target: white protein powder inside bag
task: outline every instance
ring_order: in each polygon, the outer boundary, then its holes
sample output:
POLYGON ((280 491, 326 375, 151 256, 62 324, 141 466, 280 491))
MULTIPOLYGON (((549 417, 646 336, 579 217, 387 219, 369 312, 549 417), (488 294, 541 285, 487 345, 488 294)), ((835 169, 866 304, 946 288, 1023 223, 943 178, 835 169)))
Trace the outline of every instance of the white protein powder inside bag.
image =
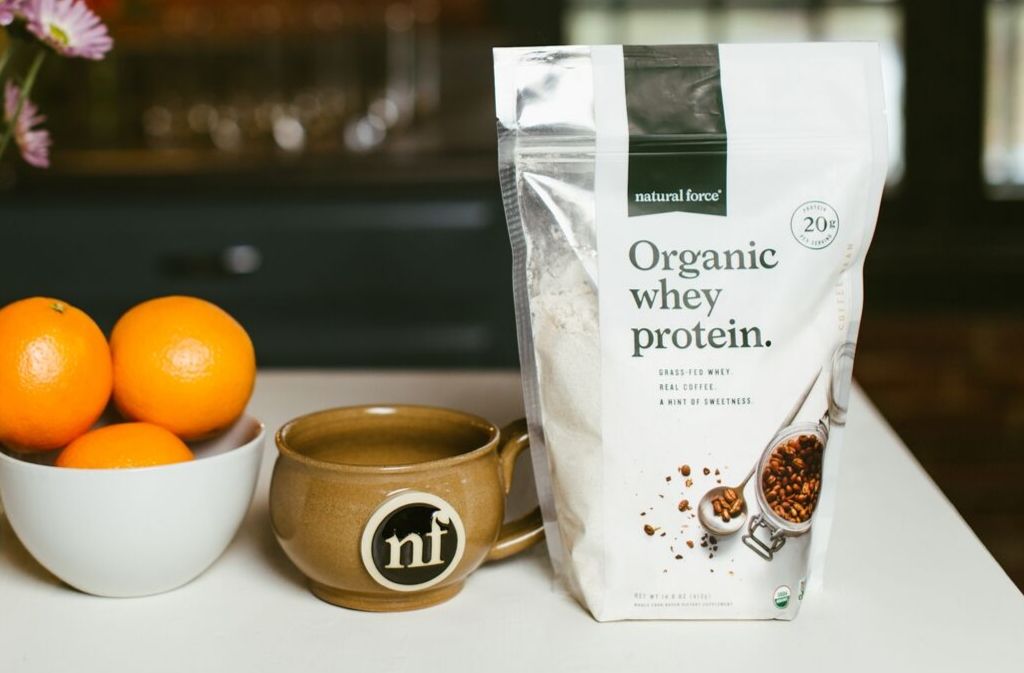
POLYGON ((601 441, 600 427, 601 417, 600 359, 597 297, 582 264, 572 259, 555 275, 540 273, 531 275, 535 280, 530 289, 534 335, 537 346, 537 367, 540 384, 540 403, 546 441, 559 449, 550 454, 550 467, 562 544, 573 562, 571 574, 567 578, 577 596, 601 586, 600 569, 588 561, 599 538, 592 529, 596 520, 592 510, 601 505, 603 497, 600 453, 601 441), (589 545, 591 549, 579 549, 578 545, 589 545))

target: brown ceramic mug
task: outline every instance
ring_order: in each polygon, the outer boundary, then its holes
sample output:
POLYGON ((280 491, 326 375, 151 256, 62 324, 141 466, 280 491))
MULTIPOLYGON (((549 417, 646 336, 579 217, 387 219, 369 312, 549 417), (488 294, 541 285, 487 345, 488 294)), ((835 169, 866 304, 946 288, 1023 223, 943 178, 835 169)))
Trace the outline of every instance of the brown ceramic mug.
POLYGON ((453 410, 412 405, 375 405, 331 409, 296 418, 283 426, 275 436, 279 451, 270 488, 270 511, 273 530, 284 552, 307 578, 313 594, 330 603, 360 610, 388 611, 421 608, 448 600, 460 591, 467 576, 485 561, 506 558, 543 539, 543 526, 538 508, 518 520, 503 524, 505 507, 517 456, 529 444, 525 421, 519 420, 500 430, 486 419, 453 410))

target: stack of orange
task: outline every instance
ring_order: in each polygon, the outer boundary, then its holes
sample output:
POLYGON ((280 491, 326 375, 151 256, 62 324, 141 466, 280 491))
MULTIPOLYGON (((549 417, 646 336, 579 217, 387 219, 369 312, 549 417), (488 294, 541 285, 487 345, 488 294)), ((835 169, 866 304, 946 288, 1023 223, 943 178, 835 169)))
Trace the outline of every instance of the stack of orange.
POLYGON ((172 296, 146 301, 129 310, 116 322, 109 344, 95 322, 82 311, 58 299, 36 297, 15 302, 0 309, 0 442, 17 451, 46 451, 65 447, 55 461, 62 467, 96 468, 142 467, 191 460, 193 455, 184 442, 209 437, 229 427, 245 410, 255 381, 255 354, 249 335, 233 317, 212 303, 194 297, 172 296), (91 430, 111 400, 127 422, 91 430))

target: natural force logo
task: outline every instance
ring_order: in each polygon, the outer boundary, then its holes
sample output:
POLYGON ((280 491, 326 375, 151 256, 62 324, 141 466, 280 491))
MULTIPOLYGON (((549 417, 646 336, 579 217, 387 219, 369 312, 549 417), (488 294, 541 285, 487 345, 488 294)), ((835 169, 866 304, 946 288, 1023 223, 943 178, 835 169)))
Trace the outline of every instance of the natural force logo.
POLYGON ((704 192, 681 188, 673 192, 658 192, 654 191, 644 192, 638 192, 634 194, 634 203, 717 203, 721 200, 723 190, 719 189, 709 192, 704 192))
POLYGON ((415 491, 403 491, 384 501, 371 516, 364 529, 361 544, 361 555, 364 566, 373 579, 384 587, 398 591, 416 591, 431 587, 441 582, 454 571, 462 557, 465 546, 465 531, 460 516, 447 501, 433 494, 415 491))

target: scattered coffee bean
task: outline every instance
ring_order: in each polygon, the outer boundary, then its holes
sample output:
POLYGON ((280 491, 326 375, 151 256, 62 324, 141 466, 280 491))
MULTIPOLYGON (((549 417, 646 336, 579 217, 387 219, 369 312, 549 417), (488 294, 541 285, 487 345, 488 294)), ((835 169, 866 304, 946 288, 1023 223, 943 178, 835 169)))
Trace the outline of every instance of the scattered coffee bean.
POLYGON ((688 547, 692 549, 695 546, 693 541, 691 540, 687 540, 686 543, 688 547))
POLYGON ((656 533, 656 528, 648 523, 643 526, 643 530, 648 536, 652 536, 656 533))
POLYGON ((703 470, 703 474, 706 476, 710 474, 710 469, 706 467, 704 467, 703 470))
POLYGON ((683 556, 679 554, 676 554, 675 557, 676 560, 679 560, 683 558, 683 556))
POLYGON ((679 471, 682 475, 682 476, 686 477, 690 476, 691 472, 691 468, 687 463, 679 467, 679 471))
POLYGON ((690 507, 688 499, 684 499, 679 502, 678 507, 678 511, 683 512, 688 511, 690 507))
POLYGON ((665 479, 666 482, 670 482, 672 478, 671 476, 666 476, 665 479))

